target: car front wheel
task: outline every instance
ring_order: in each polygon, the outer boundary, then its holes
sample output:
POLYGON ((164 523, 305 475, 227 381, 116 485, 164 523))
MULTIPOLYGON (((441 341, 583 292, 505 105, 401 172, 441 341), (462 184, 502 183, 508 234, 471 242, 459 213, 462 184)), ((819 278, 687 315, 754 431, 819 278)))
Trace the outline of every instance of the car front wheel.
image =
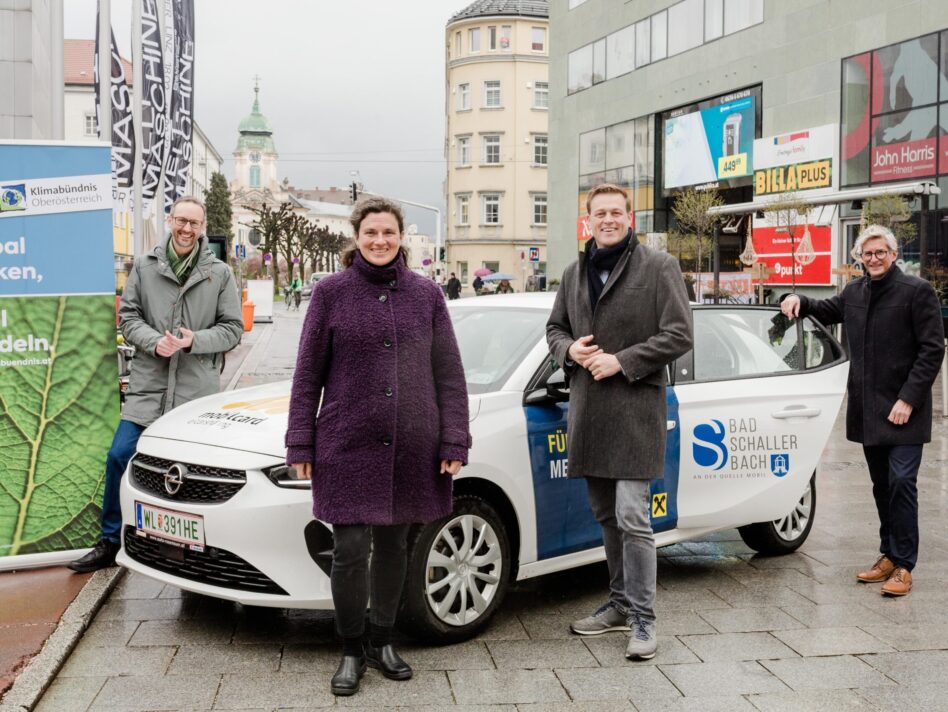
POLYGON ((422 526, 414 530, 409 541, 408 568, 398 625, 415 638, 443 644, 459 642, 471 638, 484 628, 501 604, 509 585, 510 563, 510 544, 502 519, 485 499, 473 495, 462 495, 455 499, 453 513, 448 517, 422 526))
POLYGON ((805 542, 812 528, 816 507, 815 473, 811 478, 805 490, 791 511, 785 516, 775 521, 757 523, 737 528, 746 545, 764 555, 781 555, 793 552, 805 542))

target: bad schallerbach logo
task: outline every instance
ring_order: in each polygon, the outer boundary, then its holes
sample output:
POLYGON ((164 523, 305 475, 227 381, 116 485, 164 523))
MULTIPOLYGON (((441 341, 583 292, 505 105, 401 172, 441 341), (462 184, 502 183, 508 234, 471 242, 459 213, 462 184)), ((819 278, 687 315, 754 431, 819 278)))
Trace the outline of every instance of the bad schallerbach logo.
POLYGON ((722 469, 727 462, 728 454, 724 441, 726 430, 723 423, 719 420, 712 420, 711 422, 698 424, 693 430, 695 441, 692 446, 694 459, 697 464, 717 470, 722 469))
POLYGON ((0 212, 21 211, 25 211, 27 207, 26 192, 26 187, 25 183, 0 186, 0 212))
POLYGON ((791 432, 764 431, 754 416, 741 418, 713 419, 696 424, 693 428, 692 454, 695 463, 704 470, 694 476, 707 480, 740 479, 746 480, 772 477, 783 478, 790 474, 791 458, 794 451, 799 451, 798 434, 791 432))

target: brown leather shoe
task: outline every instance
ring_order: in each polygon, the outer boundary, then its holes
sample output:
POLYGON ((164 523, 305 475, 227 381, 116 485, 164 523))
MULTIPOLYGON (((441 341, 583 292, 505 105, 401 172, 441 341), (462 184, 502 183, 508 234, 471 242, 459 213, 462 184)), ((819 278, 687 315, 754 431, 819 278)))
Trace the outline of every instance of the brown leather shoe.
POLYGON ((882 582, 887 580, 896 568, 895 564, 883 554, 873 565, 870 569, 858 573, 857 578, 860 582, 873 583, 882 582))
POLYGON ((908 570, 902 567, 896 567, 889 578, 882 587, 881 591, 883 595, 898 596, 903 596, 909 593, 912 587, 912 575, 908 570))

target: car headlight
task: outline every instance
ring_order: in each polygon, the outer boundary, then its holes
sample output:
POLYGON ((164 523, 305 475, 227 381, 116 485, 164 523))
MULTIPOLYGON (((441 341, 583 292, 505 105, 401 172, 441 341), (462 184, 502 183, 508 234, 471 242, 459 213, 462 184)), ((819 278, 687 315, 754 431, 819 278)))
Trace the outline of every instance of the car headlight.
POLYGON ((278 465, 264 470, 264 473, 270 481, 279 487, 297 489, 310 489, 310 480, 301 478, 296 468, 288 465, 278 465))

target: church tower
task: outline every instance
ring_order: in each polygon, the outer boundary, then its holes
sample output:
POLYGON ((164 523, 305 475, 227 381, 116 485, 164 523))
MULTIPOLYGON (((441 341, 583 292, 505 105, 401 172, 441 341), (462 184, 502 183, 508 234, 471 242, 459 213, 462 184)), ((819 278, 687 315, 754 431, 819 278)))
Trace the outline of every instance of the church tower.
POLYGON ((277 164, 278 156, 272 136, 273 132, 266 117, 260 113, 259 96, 259 77, 255 77, 255 96, 251 113, 241 121, 238 128, 239 134, 237 147, 233 153, 235 164, 234 183, 231 191, 246 193, 269 191, 276 194, 280 190, 277 177, 277 164))

